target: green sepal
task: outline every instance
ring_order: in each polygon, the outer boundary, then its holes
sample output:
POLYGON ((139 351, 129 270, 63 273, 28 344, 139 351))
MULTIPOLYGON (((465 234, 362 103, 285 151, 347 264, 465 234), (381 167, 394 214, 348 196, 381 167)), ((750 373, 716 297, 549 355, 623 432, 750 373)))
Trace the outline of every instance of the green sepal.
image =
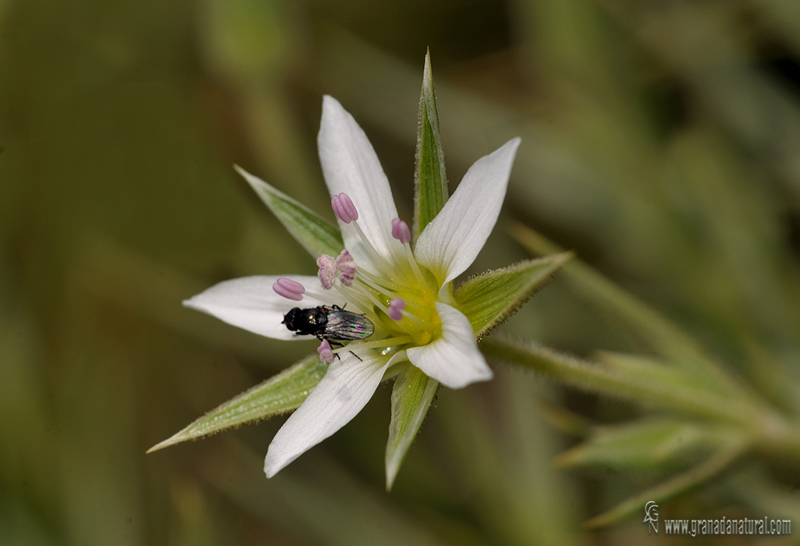
POLYGON ((696 459, 700 454, 709 452, 721 444, 723 432, 708 426, 672 420, 658 419, 644 421, 610 427, 597 427, 590 440, 563 453, 556 458, 556 464, 567 467, 592 467, 641 470, 662 470, 667 466, 681 466, 696 459))
POLYGON ((325 254, 335 257, 344 249, 343 239, 338 228, 328 222, 306 207, 260 179, 238 167, 234 166, 237 171, 244 177, 262 200, 296 240, 315 258, 325 254))
POLYGON ((415 175, 415 201, 413 235, 414 241, 432 219, 440 212, 448 198, 448 188, 439 125, 429 51, 425 58, 423 81, 419 107, 415 175))
POLYGON ((454 295, 458 307, 467 317, 477 338, 481 338, 492 328, 503 321, 526 301, 537 289, 541 287, 568 261, 573 257, 572 253, 567 252, 532 260, 527 260, 505 268, 486 272, 469 279, 455 290, 454 295))
POLYGON ((195 439, 246 423, 262 419, 293 410, 300 406, 314 387, 318 384, 326 372, 328 365, 320 361, 317 356, 313 355, 288 368, 279 374, 248 390, 211 411, 168 439, 161 442, 149 449, 147 453, 188 440, 195 439))
POLYGON ((731 438, 728 443, 703 462, 655 487, 651 488, 626 500, 604 513, 592 518, 584 523, 585 528, 593 529, 603 527, 620 521, 635 514, 640 514, 647 503, 651 501, 660 504, 686 493, 708 481, 726 470, 747 451, 747 442, 740 438, 731 438))
POLYGON ((391 418, 385 459, 387 491, 391 489, 401 465, 426 416, 438 388, 439 383, 414 366, 406 366, 398 375, 394 384, 391 400, 391 418))

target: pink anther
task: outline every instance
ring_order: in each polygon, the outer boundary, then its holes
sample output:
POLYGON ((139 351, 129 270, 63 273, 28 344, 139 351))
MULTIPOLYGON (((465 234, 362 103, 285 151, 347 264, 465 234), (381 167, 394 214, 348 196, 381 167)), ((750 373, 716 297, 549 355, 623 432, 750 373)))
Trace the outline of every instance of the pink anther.
POLYGON ((317 350, 318 351, 319 359, 323 362, 332 363, 334 359, 334 354, 332 350, 331 346, 327 339, 324 339, 320 345, 317 350))
POLYGON ((323 254, 318 258, 316 262, 319 268, 318 273, 318 277, 324 289, 329 290, 334 286, 337 272, 337 264, 336 259, 328 255, 323 254))
POLYGON ((341 193, 338 195, 334 195, 331 200, 332 208, 338 219, 347 224, 358 219, 358 213, 356 208, 351 199, 345 193, 341 193))
POLYGON ((342 250, 336 260, 337 266, 340 270, 344 271, 344 268, 351 268, 355 270, 354 260, 351 254, 346 250, 342 250))
POLYGON ((402 319, 403 317, 402 311, 405 309, 406 304, 402 298, 396 298, 389 303, 388 310, 388 314, 391 319, 398 321, 402 319))
POLYGON ((340 281, 346 286, 351 286, 356 277, 356 266, 352 257, 347 250, 343 250, 337 258, 336 263, 337 269, 340 274, 340 281))
POLYGON ((411 239, 410 231, 407 224, 403 221, 398 218, 392 219, 392 236, 403 244, 409 243, 411 239))
POLYGON ((286 278, 279 278, 273 285, 273 290, 281 296, 291 300, 298 301, 302 301, 305 288, 299 282, 286 278))

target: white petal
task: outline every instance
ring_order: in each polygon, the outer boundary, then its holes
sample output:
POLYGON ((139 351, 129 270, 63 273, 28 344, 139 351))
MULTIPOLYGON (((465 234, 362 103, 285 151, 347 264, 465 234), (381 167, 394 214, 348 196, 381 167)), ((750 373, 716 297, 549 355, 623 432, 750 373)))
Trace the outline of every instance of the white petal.
POLYGON ((470 323, 466 316, 455 308, 440 302, 435 303, 442 325, 442 337, 427 345, 407 349, 408 359, 428 376, 451 388, 461 388, 474 382, 489 380, 493 377, 493 373, 477 347, 470 323))
POLYGON ((480 159, 468 170, 457 189, 438 214, 426 227, 418 238, 414 252, 418 262, 432 271, 443 286, 465 271, 473 262, 484 245, 496 222, 505 196, 511 168, 520 140, 516 137, 491 154, 480 159))
POLYGON ((293 275, 283 276, 252 276, 222 282, 183 302, 184 306, 204 312, 222 320, 227 323, 270 338, 286 340, 309 339, 308 336, 298 336, 281 324, 284 314, 294 307, 306 308, 324 305, 341 304, 341 296, 337 293, 330 293, 331 299, 320 299, 306 294, 301 301, 290 300, 276 294, 271 286, 280 278, 287 278, 301 283, 307 289, 320 293, 324 292, 317 277, 293 275))
MULTIPOLYGON (((358 210, 359 218, 357 222, 377 252, 394 263, 398 263, 402 249, 400 243, 391 237, 392 220, 398 216, 387 177, 384 173, 377 156, 366 135, 354 119, 335 98, 325 95, 323 101, 323 110, 318 142, 319 154, 325 180, 332 196, 344 192, 349 196, 358 210)), ((360 264, 374 264, 374 260, 363 244, 353 225, 339 222, 346 248, 360 264)))
POLYGON ((306 451, 336 432, 356 416, 371 398, 381 381, 388 364, 388 360, 369 351, 361 353, 362 361, 347 352, 340 353, 341 358, 331 363, 326 374, 309 395, 300 407, 289 418, 276 435, 270 445, 266 456, 264 470, 269 479, 306 451))

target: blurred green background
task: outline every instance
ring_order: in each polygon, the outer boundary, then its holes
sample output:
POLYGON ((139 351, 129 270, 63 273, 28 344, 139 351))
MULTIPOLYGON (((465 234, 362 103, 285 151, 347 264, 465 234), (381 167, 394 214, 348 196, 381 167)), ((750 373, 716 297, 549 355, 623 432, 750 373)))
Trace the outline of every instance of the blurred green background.
MULTIPOLYGON (((520 220, 568 248, 686 328, 751 385, 798 410, 800 395, 780 391, 800 368, 800 4, 795 0, 509 0, 370 1, 157 0, 0 0, 0 468, 0 545, 517 545, 682 543, 666 537, 648 537, 639 519, 604 531, 582 532, 580 523, 652 481, 652 476, 570 472, 554 467, 553 457, 573 442, 544 422, 542 404, 566 406, 598 422, 616 422, 636 413, 628 405, 570 391, 535 375, 498 367, 494 382, 440 393, 390 495, 385 493, 383 471, 390 388, 384 387, 353 422, 268 482, 261 471, 265 451, 282 418, 146 455, 146 450, 212 408, 313 351, 314 344, 270 342, 180 306, 182 300, 221 280, 245 275, 314 272, 314 264, 231 168, 234 162, 332 219, 315 149, 323 93, 337 97, 366 130, 391 180, 402 218, 410 219, 417 109, 424 53, 430 45, 451 190, 471 163, 516 135, 522 138, 501 223, 472 270, 502 267, 526 256, 504 231, 510 219, 520 220)), ((629 338, 556 279, 502 328, 508 333, 584 356, 597 349, 635 350, 629 338)), ((724 482, 662 507, 660 513, 701 517, 714 506, 727 516, 766 516, 724 482)), ((769 477, 781 509, 798 513, 798 478, 769 477)))

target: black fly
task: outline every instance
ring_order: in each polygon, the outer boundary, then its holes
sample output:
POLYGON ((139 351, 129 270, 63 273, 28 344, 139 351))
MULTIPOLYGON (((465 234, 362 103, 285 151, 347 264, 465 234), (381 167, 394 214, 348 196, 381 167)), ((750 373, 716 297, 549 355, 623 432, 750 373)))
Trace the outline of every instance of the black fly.
POLYGON ((286 325, 287 329, 294 332, 298 335, 312 335, 321 340, 333 340, 335 344, 340 345, 337 341, 344 341, 364 339, 370 337, 374 332, 374 326, 372 322, 362 315, 345 310, 337 305, 302 309, 294 308, 284 315, 282 323, 286 325))

